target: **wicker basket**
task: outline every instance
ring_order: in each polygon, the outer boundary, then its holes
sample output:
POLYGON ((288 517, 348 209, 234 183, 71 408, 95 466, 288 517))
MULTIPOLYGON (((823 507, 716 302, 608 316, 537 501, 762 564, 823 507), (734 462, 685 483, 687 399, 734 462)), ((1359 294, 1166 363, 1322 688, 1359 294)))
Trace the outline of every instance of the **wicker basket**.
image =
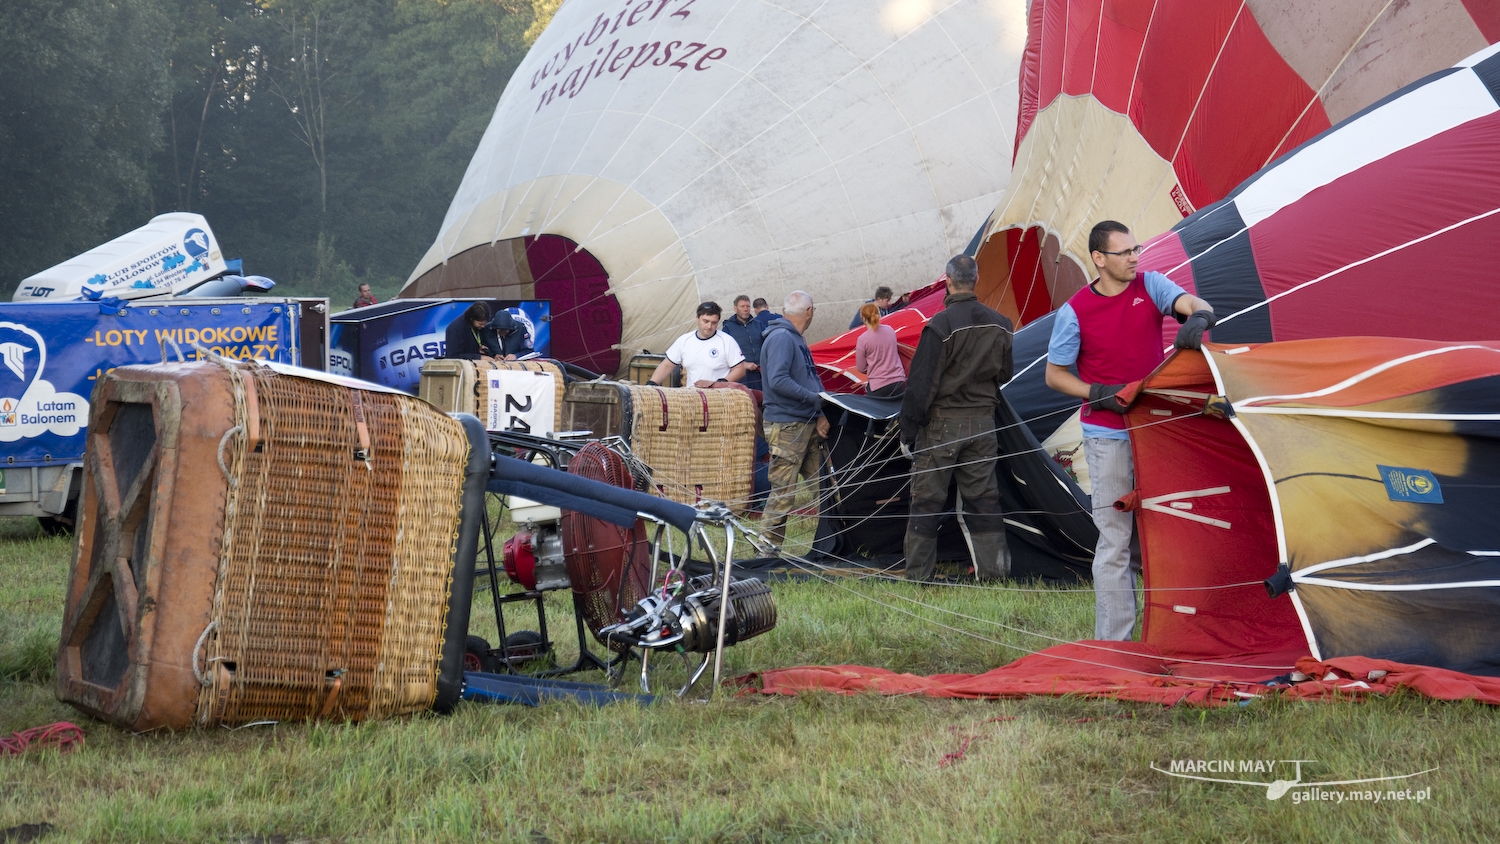
MULTIPOLYGON (((666 359, 665 355, 642 353, 633 356, 628 362, 628 376, 625 380, 630 383, 640 385, 648 385, 658 366, 666 359)), ((678 387, 683 385, 683 369, 677 366, 664 382, 665 386, 678 387)))
POLYGON ((566 387, 564 373, 556 361, 545 359, 514 361, 439 359, 426 362, 421 371, 419 397, 450 413, 470 413, 482 420, 486 418, 489 398, 488 371, 497 370, 543 372, 552 375, 555 389, 554 418, 555 430, 565 430, 563 407, 566 387))
POLYGON ((749 393, 742 390, 707 390, 695 388, 661 388, 606 381, 576 382, 568 387, 564 423, 568 430, 589 430, 594 437, 620 436, 628 442, 636 457, 652 469, 652 488, 663 497, 692 505, 701 500, 720 501, 743 513, 753 490, 753 465, 755 446, 755 405, 749 393))
POLYGON ((58 698, 134 730, 314 718, 362 720, 412 712, 431 706, 437 691, 469 442, 459 423, 412 396, 364 390, 251 365, 196 363, 114 369, 95 387, 84 488, 58 663, 58 698))

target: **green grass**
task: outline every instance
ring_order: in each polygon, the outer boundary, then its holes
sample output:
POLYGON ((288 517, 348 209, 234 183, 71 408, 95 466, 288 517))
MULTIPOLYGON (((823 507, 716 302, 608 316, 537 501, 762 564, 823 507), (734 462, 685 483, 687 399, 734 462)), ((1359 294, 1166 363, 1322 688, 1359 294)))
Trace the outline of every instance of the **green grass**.
MULTIPOLYGON (((708 703, 664 700, 656 706, 592 709, 561 702, 533 708, 464 704, 450 717, 425 716, 365 725, 301 724, 134 736, 56 703, 49 681, 71 543, 41 536, 24 520, 0 520, 0 733, 68 719, 88 730, 86 748, 64 756, 48 750, 0 760, 0 829, 44 821, 57 827, 44 841, 426 841, 612 842, 1281 840, 1474 841, 1500 838, 1491 796, 1500 792, 1500 711, 1480 705, 1436 703, 1410 694, 1348 705, 1257 700, 1249 706, 1202 710, 1063 698, 984 702, 812 694, 795 698, 727 697, 708 703), (1412 785, 1433 789, 1428 802, 1330 805, 1267 801, 1264 790, 1172 779, 1149 770, 1172 759, 1316 759, 1307 780, 1402 774, 1439 766, 1412 785), (938 767, 971 736, 963 759, 938 767)), ((727 652, 730 674, 801 664, 857 663, 925 673, 981 671, 1013 659, 1018 652, 943 629, 871 602, 870 597, 915 610, 895 595, 1067 639, 1085 636, 1092 624, 1089 592, 1029 593, 914 587, 903 584, 797 582, 774 585, 781 622, 774 631, 727 652)), ((942 617, 943 622, 1004 642, 1044 647, 988 625, 942 617)), ((567 606, 550 603, 555 638, 566 642, 567 606)), ((475 632, 491 624, 486 594, 475 605, 475 632)), ((676 660, 664 661, 657 686, 681 679, 676 660)))

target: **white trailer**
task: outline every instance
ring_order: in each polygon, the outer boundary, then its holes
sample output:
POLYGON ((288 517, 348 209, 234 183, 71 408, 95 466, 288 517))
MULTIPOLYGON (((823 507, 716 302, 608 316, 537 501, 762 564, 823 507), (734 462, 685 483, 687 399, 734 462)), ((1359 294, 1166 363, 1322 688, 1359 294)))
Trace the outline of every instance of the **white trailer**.
POLYGON ((129 299, 181 294, 228 272, 220 247, 205 218, 195 213, 173 212, 155 217, 145 225, 64 262, 24 279, 13 296, 15 302, 63 301, 106 297, 129 299))

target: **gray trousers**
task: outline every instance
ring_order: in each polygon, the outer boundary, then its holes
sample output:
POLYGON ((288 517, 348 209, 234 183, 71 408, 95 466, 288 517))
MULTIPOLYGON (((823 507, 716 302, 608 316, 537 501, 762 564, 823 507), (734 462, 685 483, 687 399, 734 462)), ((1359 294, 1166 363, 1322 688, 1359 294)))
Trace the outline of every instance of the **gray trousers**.
POLYGON ((1113 503, 1134 489, 1133 459, 1129 440, 1085 438, 1084 450, 1092 485, 1091 497, 1093 517, 1099 533, 1092 569, 1096 599, 1095 639, 1126 641, 1131 639, 1137 611, 1133 569, 1139 568, 1139 561, 1133 559, 1134 513, 1114 510, 1113 503))

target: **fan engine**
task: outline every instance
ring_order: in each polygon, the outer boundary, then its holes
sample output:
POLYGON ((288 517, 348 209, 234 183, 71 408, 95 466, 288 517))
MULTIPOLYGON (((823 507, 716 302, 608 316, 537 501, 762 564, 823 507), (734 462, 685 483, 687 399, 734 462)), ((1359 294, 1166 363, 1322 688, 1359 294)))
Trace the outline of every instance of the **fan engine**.
POLYGON ((562 541, 557 524, 553 522, 541 525, 528 524, 529 529, 518 532, 503 544, 503 565, 509 580, 531 591, 545 591, 566 588, 570 583, 564 557, 562 541))
MULTIPOLYGON (((605 579, 620 565, 616 557, 624 555, 631 532, 590 517, 531 502, 513 505, 512 518, 524 527, 503 543, 503 566, 509 580, 531 591, 546 591, 567 588, 573 584, 572 574, 579 574, 585 583, 594 579, 591 569, 606 569, 605 579), (570 563, 568 558, 582 551, 586 559, 570 563), (564 535, 571 538, 565 551, 564 535)), ((600 442, 584 445, 568 462, 568 473, 633 489, 635 481, 623 459, 600 442)), ((600 607, 600 620, 589 619, 591 630, 609 622, 600 607)), ((646 588, 647 572, 641 579, 642 593, 646 588)), ((587 598, 586 590, 578 593, 587 598)))
MULTIPOLYGON (((670 649, 707 654, 715 648, 721 605, 721 591, 710 574, 690 579, 671 597, 654 594, 639 601, 627 620, 603 628, 597 633, 601 639, 634 647, 656 650, 670 649)), ((725 627, 724 645, 733 645, 773 629, 777 621, 777 613, 769 586, 754 577, 732 581, 729 588, 729 604, 725 627)))

